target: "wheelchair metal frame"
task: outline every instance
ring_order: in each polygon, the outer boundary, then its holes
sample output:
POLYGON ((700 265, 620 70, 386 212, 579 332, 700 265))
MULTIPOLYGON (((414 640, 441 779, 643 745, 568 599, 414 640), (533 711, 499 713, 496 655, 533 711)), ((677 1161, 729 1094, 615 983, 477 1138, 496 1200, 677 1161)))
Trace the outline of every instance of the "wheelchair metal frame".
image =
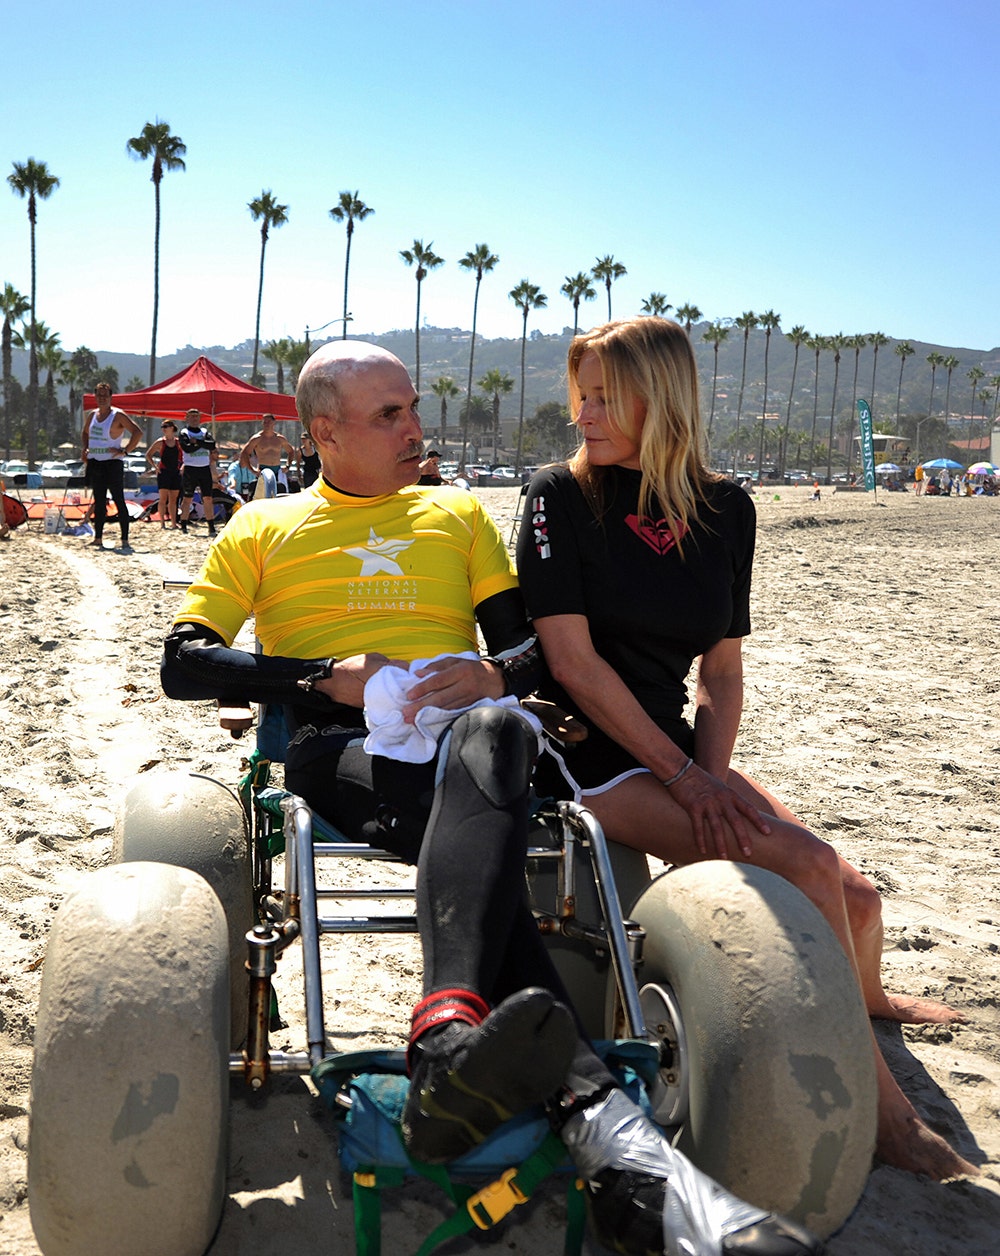
MULTIPOLYGON (((301 798, 290 794, 282 800, 285 865, 284 885, 278 892, 272 888, 268 840, 275 831, 272 815, 254 802, 252 806, 255 882, 260 922, 247 933, 249 984, 248 1030, 245 1050, 230 1055, 230 1074, 242 1076, 251 1089, 260 1089, 271 1073, 305 1074, 322 1061, 326 1050, 320 946, 323 934, 416 933, 416 914, 359 914, 352 905, 414 898, 415 889, 383 886, 356 888, 317 886, 316 859, 352 859, 402 862, 388 851, 351 841, 313 841, 313 812, 301 798), (297 939, 302 943, 307 1042, 306 1052, 282 1052, 269 1049, 271 980, 282 952, 297 939), (320 901, 350 904, 353 909, 321 915, 320 901)), ((555 839, 551 846, 529 846, 527 863, 557 861, 557 888, 555 912, 535 911, 540 930, 584 941, 598 954, 608 953, 616 986, 616 1019, 625 1037, 657 1041, 645 1024, 636 974, 642 962, 644 930, 624 918, 605 836, 593 813, 574 802, 559 802, 546 815, 546 827, 555 839), (604 922, 590 923, 577 918, 577 849, 587 852, 604 922)))

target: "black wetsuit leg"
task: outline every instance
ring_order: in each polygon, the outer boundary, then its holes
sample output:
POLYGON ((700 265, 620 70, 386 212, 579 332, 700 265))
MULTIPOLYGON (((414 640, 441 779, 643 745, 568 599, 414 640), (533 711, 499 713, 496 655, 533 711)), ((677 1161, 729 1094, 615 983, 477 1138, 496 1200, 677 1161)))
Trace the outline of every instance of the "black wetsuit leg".
MULTIPOLYGON (((460 715, 442 739, 436 765, 409 765, 369 756, 358 746, 316 759, 299 768, 286 767, 286 785, 353 839, 385 847, 418 864, 417 911, 424 966, 423 993, 452 987, 477 990, 495 1006, 514 991, 543 985, 569 1006, 573 1006, 544 944, 529 907, 524 874, 527 845, 527 794, 535 741, 519 716, 502 708, 481 708, 460 715)), ((586 1094, 611 1081, 611 1077, 583 1039, 574 1062, 575 1090, 586 1094)))

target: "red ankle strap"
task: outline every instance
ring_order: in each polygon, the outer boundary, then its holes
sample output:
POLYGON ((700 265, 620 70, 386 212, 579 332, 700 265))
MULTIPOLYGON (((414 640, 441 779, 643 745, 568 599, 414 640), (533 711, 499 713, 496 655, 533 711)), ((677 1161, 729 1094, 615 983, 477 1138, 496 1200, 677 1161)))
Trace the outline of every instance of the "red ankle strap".
POLYGON ((453 988, 433 992, 422 999, 415 1007, 412 1014, 410 1041, 411 1046, 429 1029, 454 1020, 473 1026, 479 1025, 489 1013, 489 1006, 483 998, 475 992, 467 989, 453 988))

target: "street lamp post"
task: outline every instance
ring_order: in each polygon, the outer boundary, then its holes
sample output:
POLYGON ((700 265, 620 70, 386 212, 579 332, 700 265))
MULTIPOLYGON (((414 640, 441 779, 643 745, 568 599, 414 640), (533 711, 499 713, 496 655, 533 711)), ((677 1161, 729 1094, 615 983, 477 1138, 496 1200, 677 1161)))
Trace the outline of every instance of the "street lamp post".
POLYGON ((346 323, 353 320, 353 315, 349 314, 344 317, 335 318, 324 324, 318 327, 313 328, 305 327, 305 343, 308 356, 310 342, 310 335, 319 332, 336 323, 340 323, 345 324, 346 329, 346 323))

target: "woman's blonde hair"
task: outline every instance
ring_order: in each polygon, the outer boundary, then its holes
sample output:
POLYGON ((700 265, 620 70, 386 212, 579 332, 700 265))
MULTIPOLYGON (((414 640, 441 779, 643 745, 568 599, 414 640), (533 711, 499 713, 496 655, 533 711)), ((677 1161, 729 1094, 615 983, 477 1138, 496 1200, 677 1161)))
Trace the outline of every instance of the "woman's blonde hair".
MULTIPOLYGON (((600 362, 610 425, 638 446, 642 480, 639 502, 640 516, 651 518, 657 502, 678 547, 706 497, 707 486, 721 477, 710 471, 705 463, 696 364, 689 338, 681 327, 668 319, 640 317, 606 324, 574 338, 568 352, 568 379, 570 414, 575 418, 580 412, 579 366, 585 354, 594 351, 600 362), (645 420, 637 420, 632 403, 636 399, 645 405, 645 420)), ((605 509, 606 468, 591 466, 583 443, 570 461, 570 468, 599 518, 605 509)))

